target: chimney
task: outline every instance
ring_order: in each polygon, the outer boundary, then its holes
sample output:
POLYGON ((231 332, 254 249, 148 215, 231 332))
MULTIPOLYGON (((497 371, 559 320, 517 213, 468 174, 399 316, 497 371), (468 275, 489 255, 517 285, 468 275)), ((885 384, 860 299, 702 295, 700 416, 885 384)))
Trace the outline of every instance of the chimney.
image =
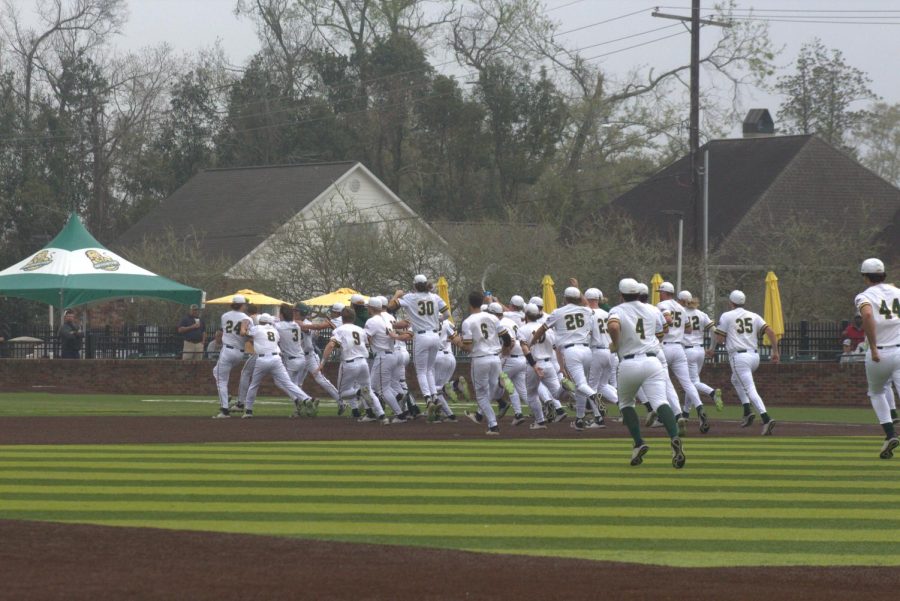
POLYGON ((774 122, 768 110, 766 109, 751 109, 748 113, 743 122, 743 138, 769 137, 775 135, 774 122))

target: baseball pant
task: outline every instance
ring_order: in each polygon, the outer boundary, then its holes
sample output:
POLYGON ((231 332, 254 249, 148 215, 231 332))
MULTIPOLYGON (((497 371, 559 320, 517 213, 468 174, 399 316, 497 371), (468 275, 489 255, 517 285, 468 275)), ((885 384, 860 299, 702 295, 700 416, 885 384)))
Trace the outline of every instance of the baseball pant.
POLYGON ((405 343, 399 347, 399 356, 396 360, 397 362, 395 376, 403 394, 408 393, 408 386, 406 376, 406 371, 409 364, 410 364, 411 358, 407 345, 405 343))
POLYGON ((617 381, 618 404, 620 408, 633 407, 638 390, 643 390, 654 412, 667 403, 666 386, 666 370, 658 360, 651 356, 636 356, 621 361, 618 368, 617 381))
MULTIPOLYGON (((752 351, 741 353, 730 353, 729 360, 732 370, 731 380, 742 404, 752 403, 759 414, 765 413, 766 409, 753 380, 753 374, 759 366, 760 358, 757 352, 752 351)), ((883 392, 883 383, 881 387, 883 392)))
POLYGON ((869 397, 880 424, 890 423, 892 419, 890 413, 890 406, 884 390, 893 383, 900 390, 900 348, 892 348, 879 350, 880 359, 877 363, 871 360, 871 354, 867 353, 865 361, 869 397))
POLYGON ((701 406, 702 402, 690 376, 688 364, 684 349, 681 343, 670 343, 668 344, 663 344, 663 350, 668 366, 672 373, 678 380, 685 394, 685 400, 683 410, 686 414, 693 408, 701 406))
POLYGON ((324 375, 319 368, 321 361, 320 357, 314 352, 310 352, 305 353, 306 361, 304 371, 298 375, 299 379, 298 385, 302 384, 308 374, 312 373, 314 381, 336 402, 339 402, 340 396, 336 388, 324 375))
POLYGON ((398 393, 392 384, 395 361, 394 352, 378 352, 375 356, 372 364, 371 377, 373 387, 375 392, 382 401, 387 403, 396 416, 404 412, 399 406, 397 397, 398 393))
POLYGON ((558 374, 550 359, 536 359, 537 366, 541 367, 543 372, 543 377, 539 379, 534 370, 526 370, 526 384, 530 406, 532 398, 537 398, 542 402, 551 402, 554 409, 558 409, 562 407, 559 398, 562 392, 558 374), (542 391, 546 391, 546 397, 545 399, 542 391))
POLYGON ((441 345, 439 335, 434 332, 427 332, 415 335, 413 347, 413 361, 418 382, 422 395, 434 397, 437 392, 434 373, 434 364, 441 345))
POLYGON ((585 415, 587 397, 592 396, 597 392, 587 383, 587 376, 592 358, 591 350, 587 345, 577 344, 563 349, 563 355, 566 370, 577 388, 574 394, 576 401, 576 417, 582 419, 585 415))
POLYGON ((605 398, 609 401, 616 403, 618 399, 617 392, 610 383, 612 372, 612 355, 608 349, 604 348, 592 349, 592 358, 590 366, 589 381, 590 386, 596 390, 605 398))
POLYGON ((346 361, 342 360, 340 365, 338 379, 338 388, 341 398, 351 400, 351 406, 355 406, 355 398, 358 391, 361 397, 374 412, 377 418, 384 415, 384 411, 377 397, 371 394, 371 385, 369 368, 366 358, 357 358, 346 361))
POLYGON ((233 368, 244 360, 244 353, 240 350, 223 346, 216 364, 213 369, 214 378, 216 382, 220 405, 221 408, 227 409, 229 405, 228 400, 228 387, 230 374, 233 368))
POLYGON ((689 374, 691 379, 699 393, 709 395, 715 392, 713 388, 700 381, 700 374, 703 368, 705 361, 705 350, 702 346, 685 347, 685 353, 688 363, 689 374))
POLYGON ((486 419, 489 427, 497 426, 496 416, 491 405, 492 401, 501 397, 502 390, 499 384, 499 379, 501 371, 501 364, 499 358, 493 354, 479 357, 473 357, 471 361, 471 378, 480 412, 486 419))
POLYGON ((437 355, 435 366, 435 383, 438 389, 439 402, 442 409, 447 415, 454 415, 447 401, 446 396, 443 391, 445 385, 451 381, 456 368, 457 362, 453 353, 449 351, 440 351, 437 355))
POLYGON ((610 384, 615 388, 617 388, 617 376, 618 368, 620 361, 618 356, 616 353, 610 352, 610 359, 611 369, 610 384))
POLYGON ((896 410, 896 406, 895 397, 892 384, 889 382, 885 388, 885 394, 888 405, 891 410, 896 410))
POLYGON ((305 401, 311 398, 302 388, 302 382, 301 375, 305 374, 307 361, 305 356, 302 355, 290 358, 282 354, 283 360, 287 374, 291 381, 297 386, 301 393, 299 396, 300 400, 305 401))
POLYGON ((527 363, 524 356, 519 355, 517 356, 509 356, 502 359, 502 370, 509 378, 514 386, 514 392, 509 395, 513 410, 516 415, 522 414, 522 401, 528 402, 528 399, 525 374, 526 374, 527 363))
POLYGON ((239 403, 246 403, 246 399, 251 383, 257 357, 258 356, 254 354, 249 355, 242 368, 241 372, 238 395, 238 399, 239 403))
POLYGON ((666 398, 675 416, 679 416, 682 412, 681 405, 676 391, 669 375, 668 368, 668 363, 664 352, 657 348, 656 357, 664 369, 664 374, 666 389, 666 398))
POLYGON ((275 385, 293 400, 302 398, 305 394, 290 378, 280 357, 276 355, 259 356, 253 355, 257 360, 253 362, 254 366, 245 403, 245 409, 251 412, 262 380, 267 373, 272 375, 275 385))

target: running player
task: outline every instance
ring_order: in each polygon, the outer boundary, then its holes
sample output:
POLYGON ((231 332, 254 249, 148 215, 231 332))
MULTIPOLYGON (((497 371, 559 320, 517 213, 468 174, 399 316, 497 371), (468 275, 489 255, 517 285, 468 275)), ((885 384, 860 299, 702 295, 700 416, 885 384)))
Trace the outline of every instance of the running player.
POLYGON ((723 411, 722 391, 709 386, 700 380, 700 374, 703 368, 706 356, 706 335, 715 328, 715 324, 706 313, 698 309, 699 305, 699 299, 693 297, 689 291, 679 291, 678 299, 684 308, 684 320, 691 322, 691 331, 686 331, 683 340, 690 377, 699 393, 708 397, 715 403, 717 411, 723 411))
MULTIPOLYGON (((526 371, 526 383, 529 405, 534 397, 546 404, 549 410, 544 413, 548 416, 553 416, 553 422, 560 422, 568 417, 559 400, 562 390, 553 361, 556 354, 555 343, 555 336, 553 330, 546 330, 530 348, 532 355, 541 371, 534 370, 526 371), (546 402, 540 395, 541 384, 547 392, 548 399, 546 402)), ((541 325, 542 313, 539 307, 532 303, 528 303, 525 308, 526 323, 519 331, 519 340, 527 343, 533 340, 533 335, 541 325)))
POLYGON ((435 363, 435 382, 438 389, 438 397, 429 408, 428 422, 437 423, 441 421, 441 411, 448 421, 457 421, 448 402, 448 398, 455 403, 458 399, 456 392, 451 381, 456 368, 457 362, 452 349, 450 339, 456 335, 456 328, 449 319, 442 321, 440 334, 441 344, 435 363))
POLYGON ((279 335, 278 345, 288 376, 301 392, 294 401, 295 407, 291 417, 300 417, 304 414, 311 417, 316 414, 318 406, 318 400, 311 397, 302 389, 300 375, 305 372, 307 359, 303 351, 302 342, 303 334, 299 323, 295 320, 300 318, 298 311, 290 305, 281 305, 280 310, 280 320, 274 322, 274 326, 279 335))
POLYGON ((242 418, 252 418, 255 399, 264 376, 268 373, 272 375, 275 385, 289 396, 293 402, 295 407, 299 408, 302 399, 311 398, 304 392, 291 380, 281 359, 278 345, 280 336, 278 330, 272 325, 274 320, 271 315, 264 313, 258 317, 259 324, 252 327, 247 332, 252 341, 254 355, 258 358, 255 362, 242 418))
POLYGON ((368 342, 374 356, 371 368, 371 379, 375 393, 383 403, 387 403, 395 414, 405 421, 410 418, 409 413, 401 408, 398 401, 403 397, 398 385, 394 382, 393 377, 395 360, 394 355, 395 340, 399 338, 390 323, 381 316, 382 310, 382 302, 378 297, 374 296, 368 299, 368 312, 371 316, 367 319, 365 326, 368 342))
POLYGON ((244 361, 244 340, 242 336, 248 329, 249 316, 243 311, 246 305, 246 298, 242 295, 235 295, 230 306, 230 310, 224 313, 221 318, 221 326, 223 333, 223 345, 213 372, 216 383, 220 406, 219 413, 213 417, 218 418, 226 418, 230 417, 228 386, 231 372, 234 367, 244 361))

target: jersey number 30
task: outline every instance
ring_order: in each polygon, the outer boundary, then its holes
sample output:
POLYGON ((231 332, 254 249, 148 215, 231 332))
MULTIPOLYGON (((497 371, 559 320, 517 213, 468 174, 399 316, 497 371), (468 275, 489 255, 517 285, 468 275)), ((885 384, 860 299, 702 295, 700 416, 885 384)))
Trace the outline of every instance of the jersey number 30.
POLYGON ((420 316, 429 315, 429 316, 434 315, 434 301, 418 301, 418 313, 420 316))

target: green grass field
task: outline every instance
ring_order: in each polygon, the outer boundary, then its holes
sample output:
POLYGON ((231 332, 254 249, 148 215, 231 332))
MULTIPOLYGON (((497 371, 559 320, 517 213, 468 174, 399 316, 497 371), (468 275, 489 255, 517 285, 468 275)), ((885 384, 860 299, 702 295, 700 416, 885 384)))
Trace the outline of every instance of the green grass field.
POLYGON ((667 442, 655 438, 644 466, 628 467, 629 442, 625 439, 441 442, 340 442, 162 445, 0 446, 0 517, 9 518, 275 535, 689 566, 768 565, 900 565, 900 486, 896 463, 877 460, 877 437, 770 438, 688 439, 686 469, 672 470, 667 442))
MULTIPOLYGON (((51 393, 0 393, 0 416, 44 416, 111 415, 139 416, 143 415, 208 416, 216 412, 217 403, 214 397, 189 396, 171 397, 155 395, 74 395, 51 393)), ((775 405, 770 408, 771 415, 779 421, 830 422, 860 424, 874 424, 874 416, 870 408, 779 407, 775 405)), ((256 410, 257 415, 289 415, 291 408, 286 398, 259 398, 256 410)), ((711 407, 707 408, 711 418, 736 420, 740 419, 741 411, 737 405, 731 404, 720 414, 711 407)), ((335 415, 336 409, 333 402, 324 402, 321 409, 322 415, 335 415)), ((612 407, 611 414, 616 415, 617 411, 612 407)))

